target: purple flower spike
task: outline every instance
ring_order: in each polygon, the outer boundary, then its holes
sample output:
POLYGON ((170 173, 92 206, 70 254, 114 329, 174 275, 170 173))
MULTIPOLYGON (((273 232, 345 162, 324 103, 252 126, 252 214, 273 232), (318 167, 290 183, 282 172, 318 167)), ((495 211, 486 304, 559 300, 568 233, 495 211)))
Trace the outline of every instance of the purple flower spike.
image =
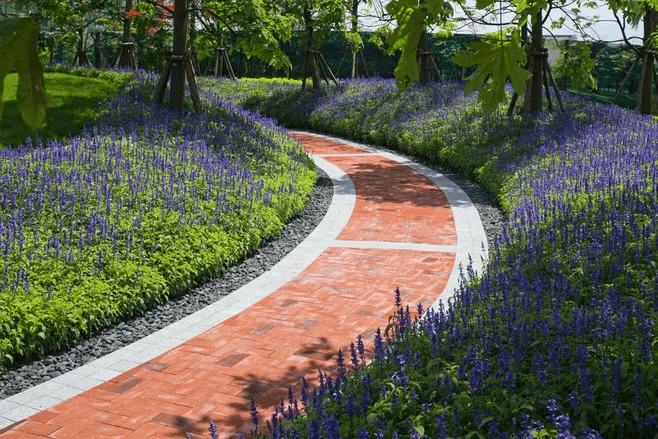
POLYGON ((217 428, 213 422, 211 421, 213 420, 209 420, 209 427, 208 429, 211 434, 211 438, 214 439, 218 439, 218 432, 217 428))
POLYGON ((346 379, 346 368, 345 368, 343 355, 341 350, 339 348, 337 355, 337 361, 336 359, 337 364, 338 380, 341 381, 346 379))
POLYGON ((257 431, 258 429, 258 414, 257 405, 256 405, 253 397, 252 396, 250 403, 250 413, 251 419, 255 427, 254 430, 257 431))
POLYGON ((351 360, 355 371, 356 370, 357 370, 359 366, 359 360, 356 347, 353 342, 350 345, 351 360))

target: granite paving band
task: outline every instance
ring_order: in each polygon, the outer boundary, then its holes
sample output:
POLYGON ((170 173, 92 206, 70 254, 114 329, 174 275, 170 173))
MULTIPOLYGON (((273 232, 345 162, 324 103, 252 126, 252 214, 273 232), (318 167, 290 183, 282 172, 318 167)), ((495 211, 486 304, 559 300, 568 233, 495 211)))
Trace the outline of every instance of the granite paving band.
POLYGON ((477 271, 487 253, 486 238, 478 215, 467 195, 443 175, 398 156, 340 139, 300 132, 292 133, 334 182, 334 197, 330 209, 318 228, 298 247, 270 271, 225 298, 144 339, 50 381, 0 401, 0 438, 184 438, 187 432, 193 438, 208 438, 208 419, 218 426, 222 439, 253 428, 249 414, 249 400, 254 397, 263 423, 292 387, 298 392, 302 377, 316 385, 318 369, 334 375, 336 352, 362 336, 369 351, 376 328, 385 326, 394 308, 393 291, 399 286, 404 304, 431 306, 448 299, 458 285, 459 267, 472 260, 477 271))

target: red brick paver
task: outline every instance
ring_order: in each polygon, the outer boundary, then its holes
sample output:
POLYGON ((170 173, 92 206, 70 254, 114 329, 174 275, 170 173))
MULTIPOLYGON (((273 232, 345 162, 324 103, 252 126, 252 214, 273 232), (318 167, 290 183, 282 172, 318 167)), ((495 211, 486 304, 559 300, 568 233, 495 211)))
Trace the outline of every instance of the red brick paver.
POLYGON ((370 350, 375 328, 385 326, 393 309, 393 290, 399 286, 404 303, 431 305, 442 291, 453 269, 455 253, 381 247, 357 248, 341 245, 341 241, 388 242, 455 246, 457 239, 451 209, 442 191, 427 179, 410 168, 386 158, 335 141, 302 134, 294 134, 310 153, 320 155, 345 171, 354 182, 357 196, 354 212, 335 245, 327 249, 299 275, 267 297, 202 334, 115 378, 0 432, 0 438, 141 438, 184 438, 186 433, 195 438, 208 437, 208 419, 219 427, 221 437, 233 437, 236 432, 248 433, 252 426, 249 414, 249 400, 254 398, 261 414, 261 424, 287 394, 289 385, 298 390, 303 376, 315 385, 318 369, 334 374, 334 356, 338 349, 346 349, 361 334, 370 350))

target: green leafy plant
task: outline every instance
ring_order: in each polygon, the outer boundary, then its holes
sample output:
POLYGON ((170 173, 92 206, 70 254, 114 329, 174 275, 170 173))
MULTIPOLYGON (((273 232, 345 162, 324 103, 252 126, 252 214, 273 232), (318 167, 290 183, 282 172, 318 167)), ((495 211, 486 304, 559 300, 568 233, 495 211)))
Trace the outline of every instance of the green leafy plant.
POLYGON ((452 59, 454 63, 463 67, 469 67, 477 64, 477 70, 468 78, 464 92, 466 96, 480 89, 478 100, 483 107, 484 111, 489 113, 495 110, 502 103, 507 103, 507 95, 505 89, 506 80, 509 76, 514 91, 521 95, 525 89, 525 81, 533 75, 521 66, 525 61, 525 52, 522 47, 518 30, 513 30, 509 39, 505 38, 504 32, 496 33, 481 41, 469 43, 466 47, 471 50, 458 52, 452 59))
POLYGON ((391 54, 398 50, 402 51, 396 68, 394 72, 399 90, 404 90, 420 77, 417 62, 417 47, 422 34, 430 26, 434 24, 442 24, 453 12, 452 6, 448 2, 441 0, 428 0, 419 2, 415 0, 393 0, 386 5, 386 9, 397 22, 397 26, 387 39, 389 46, 387 53, 391 54))
MULTIPOLYGON (((13 18, 0 21, 0 97, 4 86, 4 77, 13 69, 17 69, 19 76, 19 81, 17 91, 18 107, 24 122, 34 130, 38 128, 45 118, 47 99, 44 83, 42 66, 38 58, 37 47, 38 30, 30 18, 13 18)), ((0 120, 3 112, 3 103, 0 99, 0 120)))

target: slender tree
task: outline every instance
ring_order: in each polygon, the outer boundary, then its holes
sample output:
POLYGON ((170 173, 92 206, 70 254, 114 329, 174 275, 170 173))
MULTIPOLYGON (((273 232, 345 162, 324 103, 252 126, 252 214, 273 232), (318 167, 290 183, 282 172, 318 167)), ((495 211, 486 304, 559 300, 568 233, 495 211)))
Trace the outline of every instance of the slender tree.
POLYGON ((658 0, 609 0, 610 7, 620 28, 624 41, 628 47, 635 51, 636 57, 619 89, 614 99, 615 103, 627 80, 632 76, 636 64, 641 63, 641 73, 635 108, 642 114, 652 114, 652 107, 653 85, 658 89, 658 78, 655 71, 656 51, 657 46, 656 41, 658 21, 658 0), (641 20, 643 24, 643 34, 641 47, 635 47, 627 36, 625 30, 627 24, 637 26, 641 20))
MULTIPOLYGON (((427 28, 444 25, 453 13, 453 8, 448 1, 440 0, 391 0, 386 6, 386 10, 395 19, 397 26, 387 39, 389 46, 387 53, 392 54, 398 50, 402 51, 397 66, 394 72, 397 85, 400 89, 406 89, 415 81, 421 80, 419 73, 419 60, 423 74, 427 76, 427 57, 418 57, 419 49, 427 51, 427 28)), ((428 77, 423 76, 422 80, 427 81, 428 77)))
POLYGON ((225 47, 225 43, 231 41, 231 51, 240 52, 249 58, 254 57, 262 60, 275 69, 288 69, 292 67, 291 62, 280 46, 280 42, 290 40, 295 22, 294 18, 284 13, 283 7, 280 2, 272 0, 244 0, 240 2, 230 2, 215 0, 202 0, 199 8, 196 12, 196 17, 202 25, 202 30, 214 43, 215 47, 225 47))
POLYGON ((307 74, 311 75, 313 87, 320 89, 321 74, 327 80, 334 77, 319 51, 319 47, 328 40, 331 30, 343 30, 346 10, 344 0, 300 0, 284 2, 283 9, 284 14, 294 19, 299 27, 306 35, 305 64, 303 70, 303 86, 304 88, 307 74))
POLYGON ((11 3, 27 11, 39 26, 43 26, 47 22, 52 23, 60 33, 60 38, 75 42, 74 64, 90 65, 86 52, 85 37, 91 27, 98 26, 106 29, 116 14, 116 0, 7 0, 11 3))
MULTIPOLYGON (((187 47, 187 33, 188 17, 187 0, 175 0, 173 16, 174 30, 174 35, 172 49, 173 56, 184 57, 187 47)), ((182 110, 184 101, 185 83, 185 76, 183 64, 182 62, 173 63, 171 74, 170 97, 169 107, 172 109, 182 110)))

